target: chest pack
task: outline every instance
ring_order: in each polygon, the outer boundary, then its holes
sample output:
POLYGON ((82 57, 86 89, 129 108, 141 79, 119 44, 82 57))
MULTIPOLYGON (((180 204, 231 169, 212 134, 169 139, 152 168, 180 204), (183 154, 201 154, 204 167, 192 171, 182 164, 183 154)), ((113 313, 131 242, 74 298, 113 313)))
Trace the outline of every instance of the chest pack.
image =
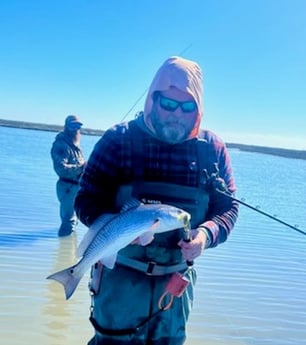
POLYGON ((191 227, 193 228, 205 221, 206 216, 209 204, 209 194, 206 187, 206 176, 212 172, 216 163, 217 159, 215 151, 210 143, 205 138, 205 132, 201 133, 202 138, 199 138, 196 142, 197 159, 196 164, 197 182, 196 186, 187 186, 170 183, 151 181, 145 180, 144 167, 144 160, 143 158, 145 154, 143 145, 141 143, 141 132, 135 122, 131 121, 130 126, 131 132, 132 150, 133 182, 129 184, 120 186, 117 195, 117 205, 123 205, 125 201, 132 197, 136 198, 145 203, 154 203, 159 202, 175 206, 179 208, 183 209, 191 214, 191 227))

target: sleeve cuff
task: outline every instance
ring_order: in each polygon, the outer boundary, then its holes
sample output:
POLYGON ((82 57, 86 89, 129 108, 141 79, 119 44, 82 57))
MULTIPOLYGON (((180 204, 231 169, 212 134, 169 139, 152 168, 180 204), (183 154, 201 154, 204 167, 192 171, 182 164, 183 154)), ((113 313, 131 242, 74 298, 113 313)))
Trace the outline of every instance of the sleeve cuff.
POLYGON ((217 236, 215 236, 218 231, 218 226, 215 222, 211 221, 208 221, 203 224, 199 226, 199 229, 204 232, 207 238, 205 248, 209 248, 213 246, 214 241, 216 237, 217 236))
POLYGON ((202 226, 201 227, 197 228, 201 231, 205 233, 207 240, 206 238, 205 249, 206 249, 210 247, 212 243, 212 233, 206 228, 202 226))

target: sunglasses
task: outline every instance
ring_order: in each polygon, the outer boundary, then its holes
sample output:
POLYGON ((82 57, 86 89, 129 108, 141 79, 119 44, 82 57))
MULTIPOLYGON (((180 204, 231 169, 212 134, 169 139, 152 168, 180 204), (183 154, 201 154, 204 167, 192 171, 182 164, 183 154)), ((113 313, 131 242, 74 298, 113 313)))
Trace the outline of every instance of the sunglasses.
POLYGON ((68 127, 69 130, 77 130, 81 129, 82 125, 79 123, 69 123, 67 127, 68 127))
POLYGON ((197 109, 197 105, 195 101, 186 101, 182 102, 171 99, 163 96, 164 95, 159 94, 159 104, 161 108, 167 111, 173 112, 179 107, 181 108, 182 112, 186 113, 190 113, 195 111, 197 109))

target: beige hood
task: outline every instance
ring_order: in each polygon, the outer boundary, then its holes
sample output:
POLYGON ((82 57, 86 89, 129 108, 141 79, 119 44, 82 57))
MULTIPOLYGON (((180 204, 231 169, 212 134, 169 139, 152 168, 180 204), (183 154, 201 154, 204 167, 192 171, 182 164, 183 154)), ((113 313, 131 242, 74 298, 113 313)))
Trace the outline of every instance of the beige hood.
POLYGON ((155 91, 164 91, 174 86, 184 92, 186 92, 193 96, 199 111, 198 117, 193 130, 190 134, 189 139, 197 136, 203 112, 203 108, 202 99, 203 95, 202 74, 201 69, 196 62, 179 57, 174 56, 167 59, 159 69, 156 74, 152 82, 147 95, 144 108, 144 119, 145 123, 150 130, 154 133, 150 118, 150 114, 152 109, 153 103, 152 97, 155 91))

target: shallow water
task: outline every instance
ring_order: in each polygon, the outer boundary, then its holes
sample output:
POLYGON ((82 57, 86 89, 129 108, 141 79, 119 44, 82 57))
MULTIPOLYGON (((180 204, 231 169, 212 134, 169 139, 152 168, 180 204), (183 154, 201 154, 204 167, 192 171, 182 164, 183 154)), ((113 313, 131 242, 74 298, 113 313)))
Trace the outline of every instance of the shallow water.
MULTIPOLYGON (((58 224, 58 205, 55 194, 56 177, 53 171, 49 152, 55 133, 0 127, 0 159, 1 163, 0 198, 0 331, 1 343, 8 345, 30 344, 39 343, 47 345, 85 345, 93 332, 88 320, 90 299, 87 289, 88 273, 82 280, 71 300, 65 301, 63 290, 56 282, 44 279, 47 275, 73 263, 76 247, 86 229, 81 224, 75 236, 60 239, 56 237, 58 224)), ((188 327, 188 345, 305 345, 306 335, 306 237, 241 205, 239 220, 228 241, 216 249, 208 250, 197 260, 198 278, 194 307, 188 327)), ((245 197, 247 202, 255 206, 259 204, 261 208, 306 231, 306 183, 306 161, 231 150, 231 155, 238 187, 238 197, 245 197)), ((98 137, 83 136, 82 144, 87 158, 98 137)))

